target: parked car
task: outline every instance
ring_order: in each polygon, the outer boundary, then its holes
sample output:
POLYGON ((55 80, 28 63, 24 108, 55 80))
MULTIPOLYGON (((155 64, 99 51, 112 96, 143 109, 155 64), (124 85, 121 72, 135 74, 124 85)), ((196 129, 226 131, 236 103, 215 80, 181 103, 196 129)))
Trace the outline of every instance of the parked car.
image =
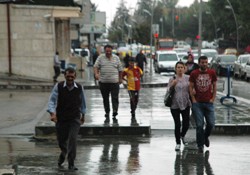
POLYGON ((174 72, 175 70, 175 65, 178 60, 179 62, 179 59, 177 53, 174 51, 157 51, 155 56, 155 60, 154 65, 155 72, 159 73, 164 72, 174 72))
POLYGON ((237 49, 233 48, 227 48, 226 50, 225 48, 224 54, 233 55, 237 55, 238 54, 237 49))
POLYGON ((244 77, 246 81, 249 81, 250 79, 250 60, 248 60, 245 66, 245 70, 244 68, 245 73, 245 77, 244 77))
POLYGON ((211 62, 210 67, 216 71, 217 75, 221 76, 222 75, 227 75, 227 71, 229 67, 230 75, 234 74, 233 73, 234 68, 234 64, 237 58, 235 55, 229 55, 221 54, 223 55, 218 55, 211 60, 211 62))
POLYGON ((74 49, 73 50, 74 54, 76 54, 81 57, 84 57, 86 60, 87 64, 91 63, 90 62, 90 53, 89 49, 85 48, 76 48, 74 49))
POLYGON ((187 42, 183 41, 177 41, 175 45, 173 46, 176 48, 182 48, 186 50, 187 51, 188 51, 192 48, 191 47, 187 42))
MULTIPOLYGON (((199 56, 198 53, 194 53, 192 54, 194 58, 194 62, 198 64, 198 60, 199 56)), ((182 57, 181 61, 185 63, 187 62, 188 56, 183 56, 185 57, 182 57)), ((204 56, 204 54, 201 54, 201 56, 204 56)))
POLYGON ((187 60, 182 59, 188 55, 187 52, 177 52, 177 53, 179 60, 185 63, 186 61, 187 60))
POLYGON ((234 77, 245 78, 246 73, 245 71, 245 67, 248 60, 250 60, 250 54, 243 54, 245 55, 240 55, 236 61, 235 60, 234 69, 234 77))
POLYGON ((218 54, 218 53, 216 49, 201 49, 201 53, 206 56, 208 57, 208 63, 210 64, 211 61, 214 56, 215 58, 218 54))

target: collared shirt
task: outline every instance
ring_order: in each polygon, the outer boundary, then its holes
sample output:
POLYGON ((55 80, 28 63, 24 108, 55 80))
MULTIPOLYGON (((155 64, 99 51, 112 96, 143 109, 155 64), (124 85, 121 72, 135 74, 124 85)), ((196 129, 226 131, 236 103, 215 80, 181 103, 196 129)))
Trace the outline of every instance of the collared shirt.
POLYGON ((60 59, 59 61, 59 57, 60 56, 56 55, 54 57, 54 66, 60 67, 61 63, 60 59))
MULTIPOLYGON (((55 113, 57 104, 58 94, 58 82, 54 87, 50 96, 49 99, 47 112, 52 113, 52 112, 55 113)), ((86 113, 86 105, 84 92, 84 88, 82 86, 81 98, 82 100, 81 113, 84 114, 86 113)), ((74 88, 78 88, 75 82, 74 81, 74 86, 70 87, 70 88, 66 86, 66 82, 65 80, 63 87, 66 88, 64 87, 68 88, 69 91, 73 90, 74 88)))
POLYGON ((94 67, 98 68, 100 72, 100 79, 99 81, 103 83, 118 83, 119 81, 119 72, 122 72, 123 70, 123 68, 120 60, 118 56, 114 55, 112 55, 111 59, 107 58, 105 54, 101 54, 97 59, 94 65, 94 67))

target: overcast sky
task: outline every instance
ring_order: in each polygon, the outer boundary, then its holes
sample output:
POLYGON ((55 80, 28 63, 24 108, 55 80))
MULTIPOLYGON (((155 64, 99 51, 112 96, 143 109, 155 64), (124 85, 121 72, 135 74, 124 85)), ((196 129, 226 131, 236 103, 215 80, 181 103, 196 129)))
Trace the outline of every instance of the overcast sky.
MULTIPOLYGON (((107 16, 106 22, 108 27, 109 27, 112 20, 116 12, 116 8, 119 6, 120 0, 91 0, 91 2, 97 4, 98 8, 96 9, 99 11, 105 11, 106 13, 106 18, 107 16)), ((133 9, 135 8, 138 1, 139 0, 125 0, 126 4, 126 5, 129 9, 133 9)), ((190 6, 194 1, 195 0, 179 0, 178 6, 190 6)))

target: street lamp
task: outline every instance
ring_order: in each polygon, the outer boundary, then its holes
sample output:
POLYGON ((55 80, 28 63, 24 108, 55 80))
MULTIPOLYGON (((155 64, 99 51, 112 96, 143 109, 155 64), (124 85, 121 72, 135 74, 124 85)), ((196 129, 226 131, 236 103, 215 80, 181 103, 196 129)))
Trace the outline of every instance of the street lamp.
POLYGON ((161 29, 162 27, 161 32, 161 37, 163 37, 163 17, 161 17, 160 19, 161 25, 161 29))
POLYGON ((228 6, 225 6, 225 8, 230 9, 232 10, 235 22, 236 28, 236 45, 238 51, 239 46, 238 34, 239 35, 238 33, 239 29, 238 31, 238 24, 234 10, 229 0, 227 0, 227 1, 229 5, 230 6, 226 5, 228 6))
POLYGON ((142 10, 146 13, 150 16, 151 16, 150 27, 150 75, 152 75, 152 30, 153 20, 153 16, 154 2, 151 8, 151 14, 148 10, 144 9, 142 10))

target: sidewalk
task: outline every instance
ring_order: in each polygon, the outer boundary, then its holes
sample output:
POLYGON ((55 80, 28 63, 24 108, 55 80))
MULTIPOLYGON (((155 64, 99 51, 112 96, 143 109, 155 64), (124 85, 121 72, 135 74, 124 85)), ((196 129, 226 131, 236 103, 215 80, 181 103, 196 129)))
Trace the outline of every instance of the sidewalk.
MULTIPOLYGON (((172 130, 174 126, 173 120, 169 108, 165 107, 163 103, 163 99, 166 89, 167 83, 172 75, 167 73, 161 75, 153 73, 151 76, 147 71, 144 77, 144 82, 142 82, 142 87, 137 111, 136 112, 138 121, 141 126, 148 127, 146 130, 149 135, 151 133, 147 130, 169 129, 172 130)), ((7 99, 9 103, 3 111, 8 111, 7 108, 21 117, 23 115, 27 116, 27 114, 21 114, 22 110, 15 111, 17 103, 14 103, 13 98, 16 97, 15 101, 19 101, 25 97, 19 96, 23 93, 18 93, 18 91, 23 92, 30 96, 29 100, 23 101, 22 104, 27 111, 32 111, 33 116, 29 116, 37 123, 37 127, 41 127, 45 131, 38 132, 43 133, 49 133, 54 132, 54 124, 48 120, 49 116, 46 112, 46 107, 49 94, 54 83, 38 80, 32 82, 32 78, 20 80, 20 77, 13 77, 8 80, 10 84, 14 84, 22 86, 21 82, 29 83, 26 85, 35 87, 25 91, 20 89, 12 88, 11 89, 7 88, 2 90, 12 92, 13 96, 12 100, 11 102, 8 95, 2 96, 3 104, 7 99), (48 85, 48 89, 44 88, 40 89, 40 87, 43 87, 48 85), (36 103, 33 102, 39 99, 41 100, 36 103), (39 92, 39 98, 35 98, 38 96, 37 89, 39 92), (36 92, 32 92, 35 88, 36 92), (40 103, 40 107, 38 108, 39 103, 40 103)), ((248 115, 250 100, 237 97, 238 103, 234 105, 226 100, 224 105, 220 104, 220 98, 225 95, 219 92, 218 91, 216 102, 215 100, 216 122, 216 126, 213 134, 250 134, 250 119, 248 115)), ((87 67, 83 74, 78 73, 77 81, 83 84, 85 88, 85 93, 87 101, 87 107, 86 122, 83 128, 103 128, 104 113, 101 95, 97 85, 95 83, 93 77, 93 67, 87 67)), ((130 121, 130 108, 127 90, 121 85, 120 94, 120 103, 118 115, 119 123, 120 128, 129 127, 131 130, 130 121)), ((195 126, 194 120, 191 117, 191 128, 195 126)), ((8 128, 9 132, 13 132, 17 129, 8 128)), ((30 132, 34 133, 34 129, 31 131, 22 131, 27 133, 30 132)), ((63 80, 63 75, 61 75, 59 80, 63 80)), ((3 80, 3 76, 0 76, 0 80, 3 80)), ((97 132, 101 134, 102 130, 97 132)), ((119 133, 124 131, 115 131, 119 133)), ((3 131, 0 129, 1 132, 6 132, 8 131, 3 131)), ((92 133, 95 131, 87 131, 92 133)), ((2 84, 5 81, 0 81, 2 84)))
MULTIPOLYGON (((32 136, 35 132, 36 126, 43 126, 53 131, 54 127, 54 123, 49 121, 49 117, 46 111, 48 98, 53 85, 52 82, 46 82, 28 80, 28 85, 39 83, 39 87, 44 85, 49 84, 49 88, 44 90, 35 87, 30 90, 14 89, 3 89, 0 93, 0 108, 1 112, 0 117, 0 169, 8 169, 11 173, 11 165, 18 165, 18 174, 22 175, 37 174, 44 175, 53 174, 101 174, 126 175, 130 174, 139 175, 146 175, 157 174, 161 175, 170 174, 208 174, 206 175, 219 174, 249 174, 248 168, 250 157, 248 150, 250 143, 249 137, 250 131, 250 119, 249 117, 250 105, 250 100, 237 97, 238 103, 233 104, 226 100, 225 105, 220 104, 220 98, 225 95, 218 91, 215 103, 216 116, 216 127, 210 139, 211 145, 202 155, 197 153, 195 138, 195 129, 191 126, 186 136, 190 146, 184 148, 183 144, 180 152, 174 152, 175 143, 174 134, 174 123, 169 108, 164 107, 163 99, 166 89, 165 87, 171 75, 162 76, 158 74, 150 75, 146 74, 140 94, 140 98, 137 111, 137 119, 140 125, 150 127, 150 135, 119 135, 114 136, 98 134, 91 137, 87 137, 79 136, 78 143, 78 151, 76 165, 80 170, 75 173, 67 172, 67 163, 64 164, 65 169, 58 169, 56 165, 59 152, 57 144, 55 140, 34 140, 32 136)), ((85 72, 86 77, 77 80, 90 88, 85 89, 88 110, 86 116, 86 122, 81 128, 97 126, 103 128, 104 114, 102 100, 98 86, 95 85, 91 75, 91 67, 85 72), (86 72, 90 71, 89 77, 86 72)), ((121 85, 120 96, 120 105, 118 114, 119 128, 125 126, 130 127, 130 114, 129 99, 127 90, 121 85)), ((12 83, 20 84, 17 76, 16 79, 8 80, 12 83)), ((46 134, 46 139, 52 136, 46 134)), ((116 127, 109 126, 110 130, 116 127)), ((25 78, 22 82, 27 81, 25 78)))

